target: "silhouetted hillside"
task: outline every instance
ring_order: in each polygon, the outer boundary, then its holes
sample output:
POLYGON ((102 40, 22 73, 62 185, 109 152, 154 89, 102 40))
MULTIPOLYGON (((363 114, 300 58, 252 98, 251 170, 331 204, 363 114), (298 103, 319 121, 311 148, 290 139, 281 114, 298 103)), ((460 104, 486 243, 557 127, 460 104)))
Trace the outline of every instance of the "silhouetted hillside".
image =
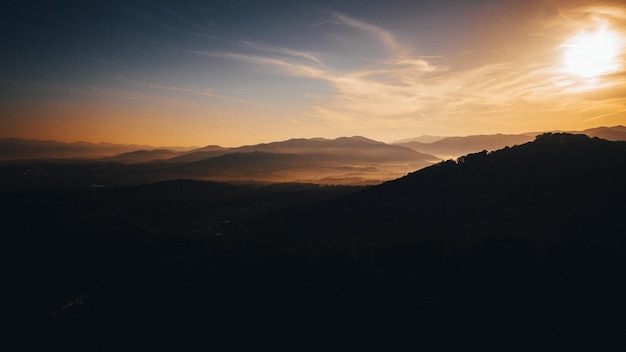
POLYGON ((370 189, 334 205, 323 218, 332 218, 332 228, 320 228, 319 232, 341 236, 370 237, 379 240, 418 237, 449 237, 460 240, 466 239, 473 240, 497 236, 544 240, 572 240, 621 242, 621 215, 626 209, 626 204, 620 200, 626 193, 626 142, 611 142, 582 135, 558 134, 543 134, 530 143, 489 153, 485 152, 470 154, 457 160, 440 163, 370 189))

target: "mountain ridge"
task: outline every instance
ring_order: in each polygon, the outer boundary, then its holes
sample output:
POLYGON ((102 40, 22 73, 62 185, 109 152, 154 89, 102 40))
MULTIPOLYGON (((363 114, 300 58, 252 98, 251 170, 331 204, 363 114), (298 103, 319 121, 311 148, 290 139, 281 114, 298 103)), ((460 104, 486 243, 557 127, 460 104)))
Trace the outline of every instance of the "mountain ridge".
MULTIPOLYGON (((302 182, 371 185, 395 179, 438 162, 442 158, 399 145, 392 145, 358 136, 329 139, 320 138, 306 139, 302 138, 233 148, 228 148, 212 145, 181 152, 159 149, 129 151, 114 156, 95 159, 52 159, 3 161, 4 183, 18 185, 36 184, 43 182, 67 185, 117 185, 146 183, 174 179, 184 179, 188 178, 226 182, 230 181, 281 182, 302 182)), ((484 136, 450 137, 427 145, 434 146, 446 146, 451 150, 479 150, 496 149, 503 144, 521 145, 529 135, 522 136, 497 134, 484 136)), ((626 130, 622 125, 610 128, 597 128, 587 133, 602 136, 609 134, 620 137, 626 130)))
MULTIPOLYGON (((373 140, 363 136, 341 137, 330 139, 320 137, 312 138, 294 138, 286 140, 227 148, 216 145, 209 145, 202 147, 156 147, 147 145, 119 144, 103 142, 97 143, 77 141, 68 143, 51 140, 38 140, 15 138, 0 138, 0 160, 38 159, 55 158, 85 158, 89 159, 106 158, 114 158, 119 155, 142 150, 148 151, 162 149, 189 155, 186 159, 180 158, 186 161, 201 160, 203 154, 198 154, 194 158, 193 153, 209 152, 206 157, 218 156, 220 152, 261 150, 270 152, 272 148, 278 149, 301 143, 333 143, 346 146, 383 144, 406 147, 421 153, 433 155, 439 159, 455 158, 462 155, 483 150, 495 150, 500 148, 530 141, 536 136, 544 132, 530 132, 518 134, 503 134, 459 136, 424 136, 388 143, 373 140), (506 136, 517 139, 512 141, 506 140, 506 136), (479 138, 486 138, 482 145, 479 138), (469 143, 474 145, 463 147, 469 143)), ((610 140, 626 140, 626 127, 619 125, 611 127, 602 126, 581 131, 568 131, 568 133, 584 133, 594 137, 598 137, 610 140)), ((137 162, 150 162, 149 158, 137 162)), ((115 159, 104 159, 109 162, 115 159)))
MULTIPOLYGON (((495 134, 443 137, 432 142, 422 142, 414 140, 406 140, 393 143, 391 144, 407 147, 425 153, 434 155, 442 159, 454 159, 465 154, 477 152, 484 150, 491 151, 532 141, 538 135, 545 133, 558 133, 564 131, 548 131, 546 132, 530 132, 518 134, 495 134)), ((575 134, 585 134, 591 137, 597 137, 613 141, 626 140, 626 127, 618 124, 617 126, 607 127, 602 126, 581 131, 565 131, 566 133, 575 134)))
POLYGON ((321 223, 298 221, 300 227, 313 229, 309 233, 314 236, 335 236, 346 238, 347 234, 359 234, 353 241, 361 242, 363 246, 371 245, 368 241, 392 243, 401 239, 433 236, 440 239, 451 238, 461 241, 465 238, 477 239, 498 236, 546 241, 588 239, 587 233, 603 233, 595 240, 618 245, 626 251, 626 238, 619 235, 621 213, 626 210, 621 199, 626 193, 626 141, 606 141, 596 137, 561 133, 537 135, 535 141, 495 151, 469 154, 458 159, 444 161, 351 195, 319 211, 313 218, 326 218, 335 228, 325 228, 321 223))

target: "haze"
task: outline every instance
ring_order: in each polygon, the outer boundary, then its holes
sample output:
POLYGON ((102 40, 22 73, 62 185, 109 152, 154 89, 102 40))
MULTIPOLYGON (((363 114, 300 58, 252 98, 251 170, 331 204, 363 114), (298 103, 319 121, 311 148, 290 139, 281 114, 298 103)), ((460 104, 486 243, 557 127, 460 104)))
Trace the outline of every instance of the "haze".
POLYGON ((132 1, 81 2, 0 1, 2 50, 0 56, 0 137, 183 146, 215 144, 234 146, 294 138, 363 136, 387 142, 423 135, 442 136, 558 130, 574 130, 626 124, 625 67, 626 6, 622 2, 485 0, 481 1, 343 1, 132 1))

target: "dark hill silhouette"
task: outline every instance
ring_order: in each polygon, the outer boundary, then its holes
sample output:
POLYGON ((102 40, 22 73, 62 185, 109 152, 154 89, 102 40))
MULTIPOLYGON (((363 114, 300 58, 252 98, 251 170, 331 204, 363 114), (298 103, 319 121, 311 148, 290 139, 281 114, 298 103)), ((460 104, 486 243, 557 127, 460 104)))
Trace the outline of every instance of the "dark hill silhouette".
POLYGON ((624 245, 624 239, 621 235, 621 216, 626 210, 626 206, 622 200, 626 192, 626 142, 613 142, 581 135, 559 133, 539 135, 533 142, 489 153, 485 151, 464 156, 455 161, 447 161, 423 169, 396 180, 387 182, 333 204, 315 217, 328 219, 333 228, 320 227, 322 223, 311 223, 312 232, 332 236, 351 236, 367 245, 367 239, 392 242, 404 238, 444 237, 470 241, 495 236, 499 236, 547 241, 558 240, 607 241, 605 245, 610 243, 624 245))

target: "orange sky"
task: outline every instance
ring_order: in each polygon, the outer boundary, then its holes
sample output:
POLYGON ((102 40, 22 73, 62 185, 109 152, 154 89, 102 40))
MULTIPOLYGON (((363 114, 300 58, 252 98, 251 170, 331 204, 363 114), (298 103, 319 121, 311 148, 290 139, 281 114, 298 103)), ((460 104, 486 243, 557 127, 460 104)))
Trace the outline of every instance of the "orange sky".
POLYGON ((215 144, 233 146, 300 137, 334 137, 360 135, 386 142, 423 135, 460 135, 579 129, 626 124, 626 5, 619 2, 529 1, 479 1, 471 5, 453 0, 436 2, 350 2, 293 2, 249 9, 218 0, 215 5, 161 1, 156 6, 130 7, 115 3, 74 8, 62 1, 53 6, 24 8, 2 4, 10 30, 1 35, 7 44, 0 83, 0 137, 145 144, 162 146, 215 144))

